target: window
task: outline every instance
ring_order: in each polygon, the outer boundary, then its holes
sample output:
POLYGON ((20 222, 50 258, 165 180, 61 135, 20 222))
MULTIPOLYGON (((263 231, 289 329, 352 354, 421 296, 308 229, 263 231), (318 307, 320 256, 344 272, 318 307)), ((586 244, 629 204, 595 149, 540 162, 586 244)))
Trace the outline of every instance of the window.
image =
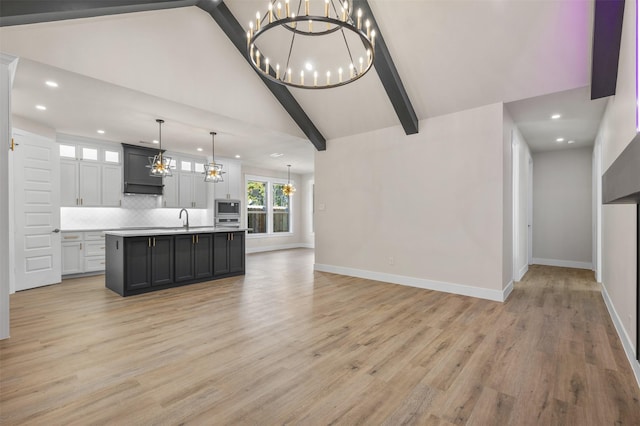
POLYGON ((85 160, 90 160, 97 161, 98 159, 98 149, 94 148, 90 148, 84 147, 82 149, 82 159, 85 160))
POLYGON ((247 176, 246 185, 247 199, 246 203, 247 207, 247 227, 251 229, 249 234, 264 234, 271 235, 292 232, 291 209, 290 198, 285 195, 283 190, 286 183, 285 180, 263 177, 247 176))
POLYGON ((273 184, 273 233, 284 232, 290 232, 289 197, 284 194, 283 189, 286 184, 273 184))
POLYGON ((115 163, 119 163, 120 161, 120 153, 117 151, 105 150, 104 153, 104 161, 106 162, 115 163))
POLYGON ((196 173, 203 173, 205 172, 204 165, 203 163, 195 162, 194 164, 194 168, 196 173))
POLYGON ((60 157, 72 158, 76 159, 76 147, 72 145, 68 145, 60 144, 60 157))
POLYGON ((186 171, 191 172, 192 170, 191 162, 182 160, 181 163, 181 171, 186 171))
POLYGON ((247 214, 249 233, 267 233, 267 199, 266 194, 267 182, 249 180, 247 183, 247 214))

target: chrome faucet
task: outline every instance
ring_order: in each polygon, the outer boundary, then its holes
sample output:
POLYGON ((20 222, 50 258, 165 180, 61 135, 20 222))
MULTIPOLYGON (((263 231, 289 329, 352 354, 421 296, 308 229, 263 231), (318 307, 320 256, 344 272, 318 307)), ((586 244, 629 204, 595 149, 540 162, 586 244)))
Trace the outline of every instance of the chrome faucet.
POLYGON ((186 225, 183 220, 183 225, 188 231, 189 227, 189 216, 188 211, 184 208, 183 207, 180 211, 179 215, 179 219, 183 218, 182 217, 182 213, 185 212, 186 214, 186 225))

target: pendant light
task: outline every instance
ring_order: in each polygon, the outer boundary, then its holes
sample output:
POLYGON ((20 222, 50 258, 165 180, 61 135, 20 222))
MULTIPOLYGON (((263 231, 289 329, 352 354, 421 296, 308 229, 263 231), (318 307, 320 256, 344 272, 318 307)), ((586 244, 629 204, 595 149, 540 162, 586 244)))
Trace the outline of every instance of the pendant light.
POLYGON ((287 165, 288 169, 288 176, 287 183, 283 188, 283 192, 285 196, 291 196, 296 190, 296 189, 290 182, 290 171, 291 165, 287 165))
POLYGON ((214 157, 215 149, 215 137, 216 133, 212 131, 210 133, 212 136, 212 161, 204 166, 205 168, 204 176, 204 181, 214 183, 223 182, 222 174, 226 172, 222 171, 223 165, 215 163, 215 155, 214 157))
POLYGON ((146 167, 150 167, 150 175, 156 177, 172 177, 172 172, 170 166, 171 158, 163 155, 161 136, 161 130, 162 124, 165 121, 161 119, 156 119, 156 121, 159 125, 159 150, 158 154, 153 157, 149 157, 150 164, 146 167))

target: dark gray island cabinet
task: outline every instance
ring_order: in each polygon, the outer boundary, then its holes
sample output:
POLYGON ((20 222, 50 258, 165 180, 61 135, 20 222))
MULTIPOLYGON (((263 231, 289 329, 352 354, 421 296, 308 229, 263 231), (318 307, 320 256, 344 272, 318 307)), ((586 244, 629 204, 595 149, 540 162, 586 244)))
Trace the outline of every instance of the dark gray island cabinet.
POLYGON ((232 230, 216 228, 202 228, 194 230, 170 230, 114 231, 106 232, 106 262, 105 281, 106 287, 123 296, 129 296, 167 288, 232 276, 245 274, 245 230, 232 230))

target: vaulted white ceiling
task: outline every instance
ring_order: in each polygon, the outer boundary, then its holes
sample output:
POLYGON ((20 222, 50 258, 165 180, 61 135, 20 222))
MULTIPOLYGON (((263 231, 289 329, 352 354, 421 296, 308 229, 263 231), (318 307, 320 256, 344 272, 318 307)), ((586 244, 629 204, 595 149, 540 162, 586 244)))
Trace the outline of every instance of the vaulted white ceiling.
MULTIPOLYGON (((193 153, 196 147, 210 148, 208 131, 218 130, 217 154, 229 157, 239 153, 247 164, 274 169, 297 162, 299 172, 312 171, 314 148, 211 17, 198 7, 179 8, 0 28, 0 50, 27 59, 18 67, 14 95, 14 113, 46 124, 62 132, 132 143, 153 138, 156 133, 155 117, 166 119, 163 141, 172 150, 193 153), (53 92, 45 87, 42 80, 47 73, 66 82, 53 92), (46 112, 34 110, 33 104, 38 95, 51 104, 46 112), (287 154, 275 163, 267 154, 281 151, 287 154), (95 135, 96 127, 108 128, 104 136, 95 135)), ((589 86, 593 1, 533 0, 503 1, 415 1, 369 0, 419 120, 497 102, 510 102, 589 86)), ((374 70, 355 83, 337 89, 309 91, 292 88, 293 94, 326 139, 331 139, 396 125, 399 121, 374 70)), ((266 2, 248 0, 225 2, 241 23, 248 22, 266 2)))

